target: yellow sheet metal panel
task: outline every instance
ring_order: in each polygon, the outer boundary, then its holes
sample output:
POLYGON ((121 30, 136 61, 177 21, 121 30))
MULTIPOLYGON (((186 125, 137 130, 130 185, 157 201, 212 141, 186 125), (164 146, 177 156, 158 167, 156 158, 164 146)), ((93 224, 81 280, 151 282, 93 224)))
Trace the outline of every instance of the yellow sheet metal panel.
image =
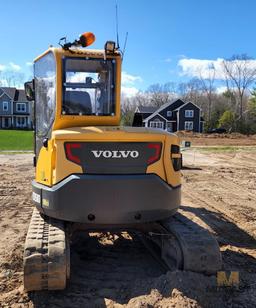
POLYGON ((71 174, 82 174, 82 167, 72 162, 67 160, 64 147, 64 139, 63 141, 55 140, 56 152, 56 163, 55 168, 53 171, 53 185, 59 182, 71 174))
POLYGON ((48 146, 47 148, 43 147, 41 149, 37 160, 36 173, 36 180, 37 182, 45 185, 50 186, 52 185, 52 173, 54 165, 54 160, 55 152, 54 154, 53 144, 51 140, 48 141, 48 146))
MULTIPOLYGON (((127 127, 123 128, 119 127, 77 127, 75 128, 63 129, 52 132, 52 140, 49 140, 47 149, 43 147, 40 152, 37 164, 36 173, 36 181, 45 185, 50 186, 59 182, 71 174, 77 173, 82 174, 83 172, 82 167, 77 164, 67 160, 64 147, 64 143, 67 141, 76 142, 126 142, 162 142, 162 147, 161 156, 159 160, 147 167, 146 173, 152 173, 156 174, 172 186, 177 186, 181 184, 180 177, 180 171, 174 171, 171 160, 171 144, 179 145, 179 140, 177 136, 155 130, 134 128, 127 127)), ((173 154, 176 158, 181 154, 173 154)))
MULTIPOLYGON (((87 138, 97 138, 97 140, 100 138, 108 140, 112 138, 112 136, 116 140, 120 139, 120 141, 130 140, 139 141, 164 141, 166 135, 171 135, 167 133, 159 130, 147 128, 126 127, 112 126, 102 126, 98 127, 92 126, 87 126, 85 127, 75 127, 57 130, 52 132, 52 137, 58 140, 76 139, 79 135, 79 138, 87 140, 87 138)), ((170 136, 175 136, 174 134, 170 136)))
POLYGON ((65 153, 64 144, 66 141, 77 142, 134 142, 162 142, 162 151, 160 159, 156 162, 148 166, 146 173, 152 173, 156 174, 173 186, 176 186, 180 184, 179 178, 181 173, 174 171, 172 165, 170 157, 170 148, 171 144, 179 144, 178 138, 174 135, 155 130, 134 128, 128 127, 123 128, 119 127, 78 127, 59 130, 53 132, 52 135, 55 141, 56 149, 56 163, 55 168, 53 171, 53 184, 57 183, 66 177, 73 173, 83 173, 81 166, 67 160, 65 153), (166 138, 168 140, 167 151, 165 143, 166 138))
POLYGON ((149 174, 156 174, 160 177, 165 181, 166 181, 166 176, 164 167, 163 158, 163 152, 160 159, 160 160, 148 166, 147 169, 146 173, 149 174))
POLYGON ((181 171, 175 171, 172 164, 171 157, 171 145, 173 144, 178 146, 180 145, 180 141, 178 137, 179 136, 168 134, 170 135, 166 135, 165 146, 164 159, 164 163, 166 175, 167 183, 175 187, 175 186, 179 186, 181 183, 181 171))

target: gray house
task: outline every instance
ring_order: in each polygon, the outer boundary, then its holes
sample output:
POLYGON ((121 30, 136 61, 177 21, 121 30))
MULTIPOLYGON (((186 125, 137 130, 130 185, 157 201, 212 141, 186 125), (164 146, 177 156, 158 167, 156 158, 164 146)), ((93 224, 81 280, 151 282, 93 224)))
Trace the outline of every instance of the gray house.
POLYGON ((161 129, 165 130, 169 132, 173 132, 183 130, 198 132, 203 132, 203 119, 201 116, 201 110, 198 106, 191 102, 185 102, 178 98, 177 100, 167 103, 158 108, 141 106, 136 108, 133 122, 133 126, 142 126, 161 129))
POLYGON ((9 129, 7 128, 24 129, 32 129, 32 119, 31 114, 32 112, 31 103, 27 101, 24 90, 17 89, 12 87, 0 87, 0 129, 2 128, 9 129))

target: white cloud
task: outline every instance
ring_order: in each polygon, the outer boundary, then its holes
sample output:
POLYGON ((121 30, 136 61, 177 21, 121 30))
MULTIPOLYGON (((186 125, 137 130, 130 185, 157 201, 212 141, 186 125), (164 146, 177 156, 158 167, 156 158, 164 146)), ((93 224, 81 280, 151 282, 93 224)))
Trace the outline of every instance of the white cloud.
POLYGON ((1 64, 0 65, 0 71, 2 71, 6 69, 6 66, 1 64))
POLYGON ((209 78, 213 73, 214 75, 214 68, 215 70, 215 78, 218 79, 224 79, 225 77, 223 73, 222 65, 223 59, 221 58, 217 58, 216 60, 198 59, 191 59, 185 58, 180 60, 179 59, 178 65, 180 66, 181 70, 181 75, 183 75, 191 77, 201 77, 205 79, 209 78))
POLYGON ((75 72, 77 73, 71 73, 67 75, 67 82, 80 83, 84 83, 86 81, 86 77, 90 77, 93 78, 93 82, 98 82, 98 73, 79 72, 75 72))
POLYGON ((163 61, 167 63, 173 62, 172 61, 172 59, 171 58, 167 58, 163 61))
POLYGON ((136 88, 136 84, 141 82, 144 80, 139 76, 137 76, 129 74, 126 72, 122 72, 122 82, 121 91, 124 96, 126 96, 130 97, 136 95, 139 91, 137 87, 136 88))
POLYGON ((216 92, 217 94, 221 94, 227 91, 227 87, 225 86, 220 86, 216 88, 216 92))
POLYGON ((140 76, 136 76, 129 74, 125 72, 122 72, 122 85, 134 85, 135 82, 141 82, 143 81, 141 77, 140 76))
POLYGON ((12 62, 8 62, 10 63, 7 65, 0 64, 0 71, 10 71, 17 72, 21 70, 21 67, 18 65, 12 62))
POLYGON ((127 97, 131 97, 136 95, 139 91, 136 87, 129 87, 123 86, 122 85, 121 90, 122 95, 123 95, 127 97))
POLYGON ((31 62, 26 62, 26 65, 29 66, 33 66, 33 63, 31 62))
POLYGON ((15 71, 16 71, 16 72, 21 70, 21 67, 18 65, 12 62, 10 62, 9 65, 10 70, 15 71))
MULTIPOLYGON (((185 58, 179 60, 178 65, 181 69, 181 75, 191 77, 197 77, 206 79, 212 77, 215 73, 215 78, 218 79, 223 80, 225 79, 225 75, 223 71, 223 58, 217 58, 216 60, 185 58)), ((250 69, 256 69, 256 60, 246 60, 246 66, 250 69)), ((241 60, 234 60, 235 62, 239 62, 241 60)))

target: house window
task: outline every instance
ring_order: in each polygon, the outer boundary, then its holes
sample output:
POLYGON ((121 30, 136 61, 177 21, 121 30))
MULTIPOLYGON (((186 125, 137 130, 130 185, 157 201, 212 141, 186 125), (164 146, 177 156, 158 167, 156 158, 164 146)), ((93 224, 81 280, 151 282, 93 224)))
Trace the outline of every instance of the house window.
POLYGON ((189 118, 193 118, 194 116, 194 110, 185 110, 185 117, 189 118))
POLYGON ((173 130, 173 122, 167 122, 167 130, 168 132, 172 132, 173 130))
POLYGON ((167 111, 167 117, 172 117, 172 111, 167 111))
POLYGON ((193 130, 193 122, 191 121, 185 121, 185 124, 184 129, 187 130, 193 130))
POLYGON ((2 120, 2 127, 7 128, 9 128, 11 125, 11 118, 5 117, 3 117, 2 120))
POLYGON ((153 128, 158 128, 163 129, 163 124, 165 124, 161 121, 151 121, 150 123, 150 127, 153 128))
POLYGON ((3 104, 3 111, 8 111, 8 102, 4 101, 3 104))
POLYGON ((17 127, 22 127, 26 126, 26 121, 25 117, 17 117, 16 121, 17 127))
POLYGON ((17 103, 16 111, 17 110, 19 112, 25 112, 26 110, 26 104, 24 103, 17 103))

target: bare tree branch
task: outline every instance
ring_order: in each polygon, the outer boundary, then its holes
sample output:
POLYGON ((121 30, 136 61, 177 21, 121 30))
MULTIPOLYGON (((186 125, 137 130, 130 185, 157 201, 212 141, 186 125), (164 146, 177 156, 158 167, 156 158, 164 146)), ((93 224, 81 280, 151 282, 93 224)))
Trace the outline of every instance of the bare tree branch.
POLYGON ((208 102, 208 122, 211 127, 211 120, 212 106, 212 102, 215 89, 214 86, 216 71, 213 63, 210 65, 209 65, 207 73, 207 78, 205 78, 202 74, 202 69, 199 69, 200 80, 202 85, 202 89, 205 94, 206 94, 208 102))
POLYGON ((243 119, 244 107, 244 99, 245 93, 249 88, 256 80, 256 68, 251 62, 252 58, 248 57, 245 53, 241 55, 234 55, 231 59, 223 60, 223 71, 225 75, 227 87, 229 92, 233 93, 234 97, 238 96, 238 100, 236 104, 239 110, 239 119, 243 119))

